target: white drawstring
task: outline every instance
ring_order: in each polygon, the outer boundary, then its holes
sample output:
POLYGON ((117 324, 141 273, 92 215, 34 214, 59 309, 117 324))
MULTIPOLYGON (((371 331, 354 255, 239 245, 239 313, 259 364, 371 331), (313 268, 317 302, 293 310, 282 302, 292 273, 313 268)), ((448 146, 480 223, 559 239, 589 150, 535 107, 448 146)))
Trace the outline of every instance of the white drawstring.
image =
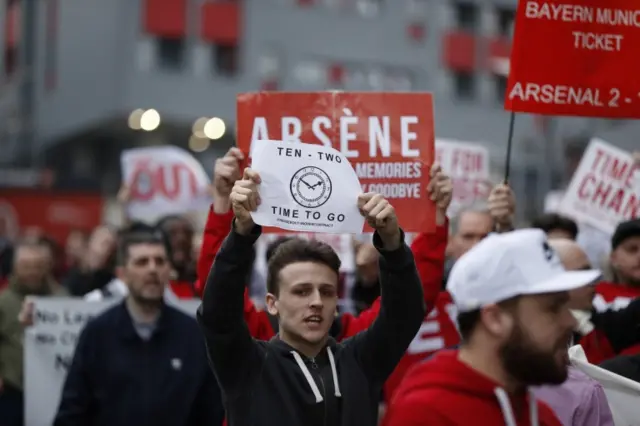
POLYGON ((507 393, 501 388, 495 388, 494 392, 497 398, 502 411, 506 426, 517 426, 512 408, 507 393))
POLYGON ((300 355, 295 351, 291 351, 298 365, 306 379, 314 394, 317 403, 324 401, 322 395, 320 392, 318 387, 305 364, 300 355))
MULTIPOLYGON (((505 390, 501 388, 495 388, 494 392, 498 400, 506 426, 517 426, 513 410, 510 403, 509 397, 505 390)), ((535 397, 532 392, 529 392, 529 405, 531 426, 539 426, 537 407, 537 402, 535 397)))
POLYGON ((327 347, 327 350, 333 378, 334 386, 335 393, 333 394, 337 397, 341 397, 341 395, 338 380, 337 371, 333 354, 330 347, 327 347))
POLYGON ((531 425, 533 426, 537 426, 539 425, 538 414, 537 405, 537 401, 535 396, 533 392, 529 391, 529 397, 530 415, 531 425))
MULTIPOLYGON (((306 379, 316 399, 316 403, 319 403, 323 401, 323 397, 316 383, 301 356, 295 351, 290 351, 306 379)), ((339 386, 335 361, 331 348, 327 347, 327 351, 329 359, 335 391, 334 394, 337 397, 341 397, 339 386)))

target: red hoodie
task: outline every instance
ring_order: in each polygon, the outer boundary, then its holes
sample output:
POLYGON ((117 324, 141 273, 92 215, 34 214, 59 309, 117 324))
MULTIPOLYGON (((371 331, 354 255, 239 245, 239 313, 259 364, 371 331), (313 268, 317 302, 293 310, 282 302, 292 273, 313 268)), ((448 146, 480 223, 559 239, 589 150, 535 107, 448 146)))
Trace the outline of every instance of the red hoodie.
POLYGON ((458 360, 458 350, 446 350, 438 353, 431 359, 415 366, 411 369, 397 391, 388 409, 383 425, 388 426, 501 426, 563 426, 549 407, 528 394, 517 396, 509 395, 495 382, 458 360))
MULTIPOLYGON (((415 258, 416 264, 422 283, 427 312, 432 308, 441 288, 444 271, 444 262, 448 233, 448 224, 437 228, 435 233, 418 235, 411 247, 415 258)), ((450 345, 458 344, 457 340, 449 339, 438 345, 423 345, 422 341, 429 338, 434 322, 434 312, 425 316, 425 322, 408 351, 386 383, 385 388, 385 395, 388 400, 395 388, 406 372, 414 363, 419 362, 434 351, 450 345)), ((211 208, 208 216, 198 264, 198 277, 207 277, 220 246, 230 230, 233 214, 232 212, 222 215, 215 214, 211 208)), ((252 336, 260 340, 268 340, 275 335, 267 313, 256 309, 245 290, 244 317, 252 336)), ((378 297, 369 309, 364 311, 357 317, 347 313, 341 316, 342 330, 339 340, 350 337, 368 328, 376 318, 380 309, 380 301, 378 297)), ((439 298, 436 316, 445 315, 451 300, 446 298, 439 298)), ((457 337, 454 324, 449 321, 449 327, 443 328, 457 337)), ((196 290, 201 294, 203 289, 202 281, 197 281, 196 290)))
POLYGON ((422 234, 418 235, 411 246, 426 297, 435 298, 435 306, 425 318, 418 332, 409 346, 405 355, 385 384, 384 391, 386 401, 390 400, 403 377, 414 364, 419 363, 436 352, 460 344, 460 339, 456 325, 456 310, 452 299, 448 292, 440 291, 442 287, 442 273, 437 274, 440 283, 433 282, 434 276, 434 270, 432 257, 434 253, 444 253, 447 242, 446 228, 437 230, 436 237, 432 234, 422 234), (433 244, 444 244, 441 248, 433 244))

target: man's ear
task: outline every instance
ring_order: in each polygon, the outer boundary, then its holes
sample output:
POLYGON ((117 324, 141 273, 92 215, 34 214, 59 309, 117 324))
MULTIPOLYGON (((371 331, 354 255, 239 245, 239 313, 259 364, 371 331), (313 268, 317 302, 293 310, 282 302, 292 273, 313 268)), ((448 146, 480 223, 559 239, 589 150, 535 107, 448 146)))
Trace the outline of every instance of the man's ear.
POLYGON ((512 316, 499 306, 496 304, 491 304, 481 308, 481 321, 485 329, 491 334, 495 336, 504 337, 508 336, 510 334, 514 324, 512 316))
POLYGON ((274 316, 278 316, 277 298, 274 294, 270 293, 266 293, 266 303, 267 311, 270 315, 274 316))

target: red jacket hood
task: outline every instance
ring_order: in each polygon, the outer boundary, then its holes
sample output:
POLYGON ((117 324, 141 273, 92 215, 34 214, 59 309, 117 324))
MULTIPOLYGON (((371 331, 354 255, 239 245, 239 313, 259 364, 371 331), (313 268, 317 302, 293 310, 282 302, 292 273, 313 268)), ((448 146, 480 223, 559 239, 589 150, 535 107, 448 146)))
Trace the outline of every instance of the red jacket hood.
MULTIPOLYGON (((459 360, 457 350, 446 350, 438 353, 430 359, 416 366, 406 376, 392 402, 401 405, 403 399, 414 400, 418 398, 443 417, 456 424, 473 424, 477 426, 497 426, 501 425, 516 426, 561 425, 550 408, 536 401, 535 397, 527 393, 520 396, 509 395, 498 383, 481 374, 459 360), (514 407, 518 407, 519 412, 514 413, 514 407)), ((441 424, 436 421, 434 425, 441 424)), ((393 426, 397 423, 390 422, 393 426)))
POLYGON ((433 357, 418 365, 413 373, 406 376, 403 391, 408 392, 430 389, 447 390, 457 393, 470 394, 477 398, 485 398, 492 401, 496 400, 495 389, 500 388, 499 384, 477 372, 459 360, 457 350, 445 350, 437 353, 433 357))

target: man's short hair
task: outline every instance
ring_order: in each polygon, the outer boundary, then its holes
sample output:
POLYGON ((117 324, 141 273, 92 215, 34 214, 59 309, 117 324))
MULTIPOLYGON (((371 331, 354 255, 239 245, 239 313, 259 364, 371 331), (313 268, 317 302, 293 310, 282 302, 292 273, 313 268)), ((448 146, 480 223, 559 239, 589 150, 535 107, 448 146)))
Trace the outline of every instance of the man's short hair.
POLYGON ((267 262, 268 263, 271 259, 280 245, 281 245, 286 242, 298 237, 287 236, 283 236, 276 239, 269 243, 266 249, 265 257, 267 262))
POLYGON ((327 266, 339 276, 339 272, 341 264, 340 258, 330 245, 316 240, 307 240, 300 238, 291 238, 279 245, 271 257, 268 263, 267 280, 267 291, 272 294, 278 295, 279 289, 279 274, 281 270, 290 264, 301 262, 311 262, 321 264, 327 266))
POLYGON ((124 266, 127 262, 129 258, 129 254, 130 247, 142 244, 161 245, 166 250, 166 244, 160 232, 131 232, 127 233, 124 233, 119 240, 117 254, 117 264, 120 266, 124 266))
MULTIPOLYGON (((457 318, 458 329, 461 337, 461 341, 465 343, 469 341, 476 327, 480 323, 481 317, 481 309, 474 309, 474 310, 458 313, 457 318)), ((510 310, 516 308, 521 296, 516 296, 509 299, 496 303, 504 309, 510 310)))
POLYGON ((490 214, 489 208, 487 202, 481 200, 477 200, 459 210, 455 216, 450 222, 450 230, 452 235, 456 234, 459 229, 460 218, 467 213, 471 213, 490 214))
POLYGON ((579 231, 576 222, 569 218, 555 213, 546 213, 532 221, 532 227, 540 229, 547 233, 548 233, 554 230, 566 231, 574 241, 577 237, 579 231))
POLYGON ((480 321, 480 309, 476 309, 466 312, 462 312, 457 315, 457 320, 458 328, 461 338, 462 342, 468 342, 476 326, 480 321))
POLYGON ((192 222, 187 218, 183 216, 179 215, 167 215, 160 218, 155 224, 155 228, 160 229, 166 232, 166 228, 168 224, 175 221, 180 222, 186 224, 190 231, 190 232, 194 232, 194 228, 192 222))

